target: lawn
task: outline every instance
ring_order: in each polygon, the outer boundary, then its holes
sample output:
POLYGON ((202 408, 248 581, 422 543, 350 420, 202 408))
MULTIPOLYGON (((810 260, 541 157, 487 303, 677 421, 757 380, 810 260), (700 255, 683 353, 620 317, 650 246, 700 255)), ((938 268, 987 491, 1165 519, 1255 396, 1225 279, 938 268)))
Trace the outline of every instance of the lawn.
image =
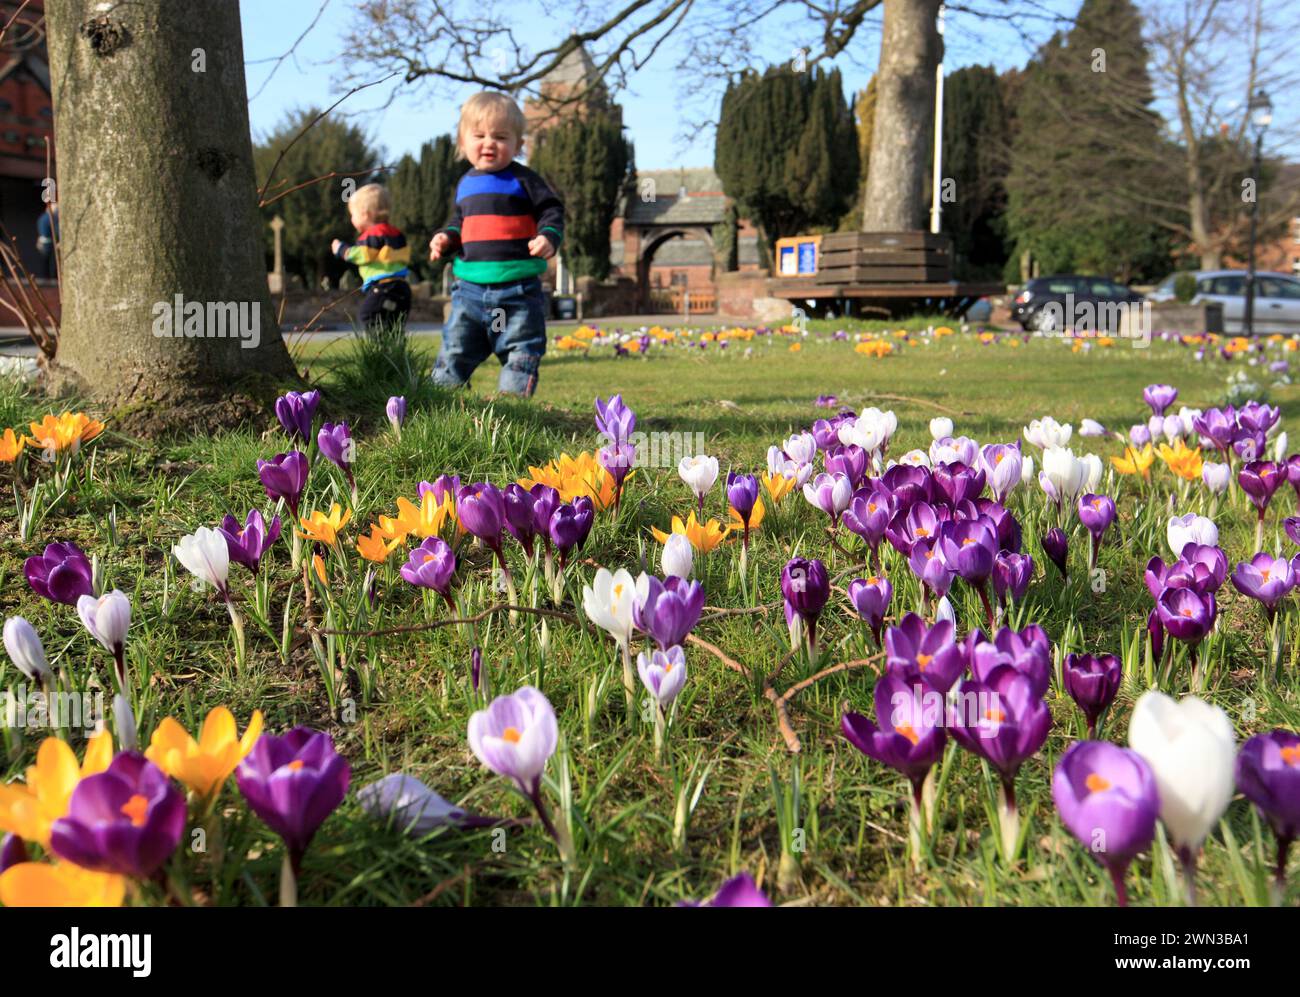
MULTIPOLYGON (((1140 634, 1152 605, 1142 568, 1153 553, 1170 560, 1164 524, 1174 512, 1210 512, 1210 495, 1198 484, 1184 490, 1158 460, 1147 488, 1109 471, 1117 440, 1077 436, 1083 418, 1123 431, 1147 418, 1142 387, 1160 381, 1180 389, 1176 407, 1222 405, 1229 376, 1245 370, 1281 409, 1284 430, 1300 410, 1300 390, 1259 366, 1159 340, 1142 350, 1124 341, 1074 352, 1065 340, 927 334, 940 320, 911 320, 907 338, 876 322, 811 322, 808 337, 764 335, 701 347, 675 342, 617 358, 608 346, 548 353, 533 401, 490 397, 499 366, 485 363, 468 392, 448 394, 410 380, 431 359, 432 339, 395 364, 346 342, 299 346, 299 360, 323 391, 322 417, 348 420, 356 434, 357 506, 309 606, 289 563, 288 529, 263 568, 260 594, 247 570, 232 565, 231 580, 242 605, 267 607, 268 633, 249 620, 246 660, 238 666, 226 610, 210 590, 197 590, 169 551, 184 534, 272 505, 259 483, 255 463, 289 447, 272 413, 241 431, 147 443, 108 431, 76 458, 66 490, 30 487, 50 472, 30 462, 16 488, 14 515, 0 523, 0 611, 31 620, 70 687, 109 686, 110 661, 67 607, 39 599, 23 580, 23 560, 53 541, 74 541, 97 558, 103 589, 121 588, 134 603, 126 656, 142 743, 167 715, 194 732, 210 707, 229 705, 242 730, 254 708, 264 711, 268 732, 305 724, 328 732, 352 766, 352 791, 307 852, 299 887, 302 904, 664 904, 711 895, 727 877, 748 870, 774 899, 791 904, 1064 905, 1112 903, 1111 884, 1055 816, 1048 784, 1060 754, 1083 733, 1081 714, 1055 681, 1046 696, 1054 721, 1045 747, 1022 767, 1017 785, 1026 840, 1014 864, 1001 860, 989 769, 951 742, 941 765, 934 827, 918 868, 908 859, 906 780, 856 751, 839 731, 844 707, 868 714, 880 658, 842 588, 866 571, 859 542, 842 528, 833 547, 825 518, 795 490, 773 509, 753 537, 744 574, 734 539, 694 562, 708 605, 695 634, 719 652, 688 644, 686 686, 674 705, 663 759, 640 709, 627 716, 615 643, 583 618, 581 590, 600 566, 659 572, 660 547, 650 532, 694 508, 673 460, 634 472, 619 511, 598 512, 591 538, 567 573, 564 605, 580 622, 496 613, 474 623, 413 630, 448 616, 441 601, 400 579, 401 549, 377 571, 377 606, 368 608, 355 541, 379 516, 444 472, 503 486, 561 454, 595 450, 593 399, 619 393, 638 416, 637 430, 698 438, 726 471, 763 472, 768 448, 843 407, 893 409, 899 421, 890 456, 930 444, 929 419, 943 415, 979 443, 1015 441, 1029 421, 1046 415, 1075 426, 1074 448, 1103 455, 1102 490, 1121 510, 1090 578, 1084 532, 1072 508, 1059 519, 1071 536, 1071 573, 1066 584, 1042 554, 1038 538, 1058 520, 1036 485, 1019 487, 1008 500, 1036 566, 1027 597, 1010 612, 1015 627, 1038 622, 1054 641, 1056 666, 1069 650, 1121 654, 1127 674, 1100 736, 1124 745, 1133 701, 1156 677, 1140 634), (549 802, 574 830, 578 861, 567 870, 524 800, 469 753, 465 726, 482 703, 470 684, 471 649, 478 646, 493 696, 530 684, 542 689, 558 713, 562 745, 547 770, 549 802), (469 812, 516 819, 497 828, 439 830, 417 839, 373 819, 357 804, 356 789, 395 771, 410 773, 469 812), (820 624, 821 660, 791 655, 778 577, 791 555, 823 558, 836 585, 820 624), (779 728, 772 698, 831 663, 865 659, 872 663, 823 678, 788 702, 797 755, 779 728), (384 399, 402 392, 412 403, 400 441, 384 422, 384 399), (894 344, 888 357, 854 352, 860 332, 894 344), (311 626, 362 634, 312 638, 311 626)), ((1226 709, 1239 737, 1300 723, 1294 615, 1285 616, 1282 676, 1262 676, 1269 636, 1261 610, 1226 583, 1220 593, 1218 630, 1201 647, 1206 699, 1226 709)), ((169 867, 174 893, 186 902, 237 906, 275 903, 280 841, 244 807, 232 779, 198 838, 187 834, 169 867)), ((1267 904, 1273 835, 1239 794, 1205 847, 1198 883, 1205 904, 1267 904)), ((1181 904, 1176 861, 1161 832, 1127 878, 1134 905, 1181 904)), ((1254 515, 1240 494, 1224 498, 1215 517, 1230 566, 1254 553, 1254 515)), ((461 604, 477 612, 496 602, 488 552, 468 545, 460 552, 461 604)), ((302 509, 351 504, 342 474, 316 456, 302 509)), ((51 405, 10 385, 0 391, 0 430, 40 418, 51 405)), ((883 572, 896 584, 891 619, 917 606, 916 585, 903 558, 885 544, 883 572)), ((40 735, 6 727, 7 780, 21 777, 40 735)), ((524 606, 550 606, 518 544, 507 548, 524 606)), ((1294 550, 1280 526, 1296 498, 1284 487, 1267 518, 1264 549, 1294 550)), ((952 595, 960 634, 983 623, 979 600, 959 584, 952 595)), ((1186 650, 1180 646, 1160 688, 1179 697, 1189 690, 1186 650)), ((715 485, 706 513, 726 522, 725 491, 715 485)), ((17 687, 23 677, 6 663, 0 681, 17 687)), ((150 884, 135 902, 159 902, 162 894, 150 884)))

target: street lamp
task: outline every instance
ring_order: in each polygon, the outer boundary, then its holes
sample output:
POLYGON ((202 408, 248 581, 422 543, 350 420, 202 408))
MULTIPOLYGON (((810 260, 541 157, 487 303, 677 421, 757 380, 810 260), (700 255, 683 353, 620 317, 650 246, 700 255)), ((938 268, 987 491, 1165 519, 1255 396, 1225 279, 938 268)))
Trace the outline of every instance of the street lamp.
POLYGON ((1260 88, 1250 99, 1248 106, 1250 121, 1255 131, 1255 144, 1253 157, 1252 176, 1255 187, 1252 198, 1249 234, 1248 266, 1245 284, 1245 297, 1243 331, 1246 336, 1253 336, 1255 284, 1255 253, 1263 136, 1272 119, 1272 103, 1265 91, 1260 88))

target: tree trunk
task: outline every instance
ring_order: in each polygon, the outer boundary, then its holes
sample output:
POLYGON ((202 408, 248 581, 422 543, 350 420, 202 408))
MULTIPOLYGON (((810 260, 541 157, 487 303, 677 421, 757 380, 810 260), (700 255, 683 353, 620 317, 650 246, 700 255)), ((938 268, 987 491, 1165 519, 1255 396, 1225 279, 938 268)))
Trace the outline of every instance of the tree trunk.
POLYGON ((298 377, 279 332, 266 281, 251 148, 239 7, 233 0, 210 3, 148 2, 110 6, 90 0, 50 0, 47 17, 57 149, 62 268, 62 326, 57 355, 48 372, 52 389, 71 387, 102 404, 118 428, 153 436, 181 427, 210 429, 263 414, 279 383, 298 377))
POLYGON ((894 231, 924 229, 935 95, 935 71, 941 56, 942 43, 935 24, 940 0, 885 0, 880 62, 876 77, 877 88, 862 226, 864 231, 894 231))

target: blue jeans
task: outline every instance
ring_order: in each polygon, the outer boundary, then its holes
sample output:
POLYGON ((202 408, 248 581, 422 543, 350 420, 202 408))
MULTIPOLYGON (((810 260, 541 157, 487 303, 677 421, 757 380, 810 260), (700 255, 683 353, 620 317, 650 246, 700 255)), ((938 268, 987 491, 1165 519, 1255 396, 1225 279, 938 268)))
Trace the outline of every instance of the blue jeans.
POLYGON ((451 299, 451 312, 443 330, 441 349, 432 374, 433 383, 446 387, 460 387, 468 382, 475 369, 493 353, 502 365, 497 390, 529 397, 536 388, 539 363, 546 350, 545 305, 540 279, 532 278, 521 282, 501 285, 479 285, 463 280, 456 280, 451 299))

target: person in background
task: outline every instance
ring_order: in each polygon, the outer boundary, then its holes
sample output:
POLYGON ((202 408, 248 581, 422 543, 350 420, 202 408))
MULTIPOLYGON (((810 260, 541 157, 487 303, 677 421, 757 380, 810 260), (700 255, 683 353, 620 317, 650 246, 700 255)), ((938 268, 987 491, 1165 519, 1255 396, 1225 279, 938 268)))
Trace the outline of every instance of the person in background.
POLYGON ((357 242, 350 244, 335 238, 330 246, 337 257, 357 266, 363 279, 360 321, 367 330, 399 322, 404 326, 411 307, 411 290, 407 281, 410 250, 404 235, 388 221, 391 205, 389 193, 383 185, 371 183, 359 188, 347 202, 351 221, 358 233, 357 242))

